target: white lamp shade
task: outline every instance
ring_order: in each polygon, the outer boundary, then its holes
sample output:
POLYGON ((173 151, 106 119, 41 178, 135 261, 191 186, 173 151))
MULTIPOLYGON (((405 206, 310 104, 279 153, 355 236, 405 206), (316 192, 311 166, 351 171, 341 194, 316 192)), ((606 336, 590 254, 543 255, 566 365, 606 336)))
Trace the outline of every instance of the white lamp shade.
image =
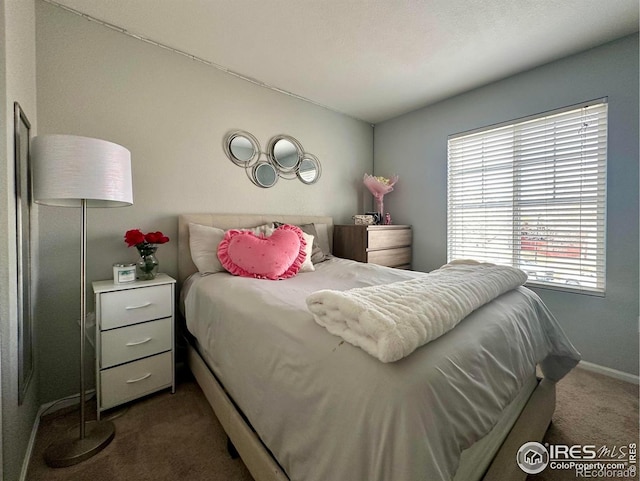
POLYGON ((87 201, 87 207, 113 207, 128 206, 133 204, 131 165, 131 156, 129 150, 117 144, 105 140, 69 135, 39 135, 32 142, 34 201, 40 204, 64 207, 80 207, 83 199, 87 201))

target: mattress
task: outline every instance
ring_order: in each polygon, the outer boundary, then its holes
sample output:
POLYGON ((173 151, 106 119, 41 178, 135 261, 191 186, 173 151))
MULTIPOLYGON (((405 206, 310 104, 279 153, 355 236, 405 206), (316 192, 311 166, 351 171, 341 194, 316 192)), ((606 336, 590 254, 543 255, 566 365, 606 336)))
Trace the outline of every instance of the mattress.
POLYGON ((525 287, 511 291, 471 314, 453 330, 396 363, 383 364, 360 349, 346 343, 315 324, 304 300, 313 291, 326 288, 343 289, 405 280, 422 274, 336 259, 316 265, 316 270, 280 282, 234 277, 224 273, 203 277, 195 275, 184 286, 184 306, 188 328, 204 351, 203 357, 253 426, 259 436, 292 480, 360 479, 374 480, 450 480, 456 472, 463 452, 485 436, 497 425, 503 413, 525 390, 539 362, 545 376, 557 381, 577 363, 579 356, 539 298, 525 287))
POLYGON ((524 407, 538 384, 538 380, 535 375, 531 375, 511 403, 505 408, 499 420, 489 433, 461 453, 459 466, 452 481, 477 481, 481 480, 497 452, 501 447, 505 438, 517 420, 524 407))

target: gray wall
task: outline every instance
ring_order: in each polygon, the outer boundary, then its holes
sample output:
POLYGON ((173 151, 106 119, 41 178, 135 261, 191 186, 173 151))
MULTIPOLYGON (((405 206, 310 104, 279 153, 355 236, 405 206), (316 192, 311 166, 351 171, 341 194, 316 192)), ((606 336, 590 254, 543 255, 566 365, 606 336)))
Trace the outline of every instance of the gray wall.
MULTIPOLYGON (((174 276, 177 270, 177 214, 191 212, 313 214, 332 215, 337 222, 349 220, 351 215, 363 210, 361 176, 372 169, 373 129, 368 124, 252 84, 185 57, 126 36, 51 5, 37 1, 37 81, 39 132, 73 134, 107 139, 127 147, 132 153, 134 206, 120 209, 91 209, 88 214, 88 280, 111 278, 111 263, 135 259, 135 249, 128 249, 122 239, 127 229, 161 230, 172 239, 157 251, 162 270, 174 276), (319 182, 309 187, 296 180, 281 180, 271 189, 261 189, 251 184, 244 171, 226 158, 221 145, 225 133, 233 129, 245 129, 257 137, 264 150, 270 137, 284 132, 298 139, 307 151, 317 155, 324 171, 319 182)), ((41 402, 46 402, 78 391, 78 333, 79 210, 40 206, 40 294, 37 309, 40 336, 41 402)))
MULTIPOLYGON (((19 478, 32 427, 39 407, 37 396, 38 370, 34 373, 22 405, 18 407, 18 342, 16 264, 16 245, 14 181, 13 102, 18 101, 32 125, 32 134, 36 133, 35 42, 35 13, 33 0, 15 1, 0 0, 0 96, 4 101, 0 134, 0 150, 4 159, 0 166, 1 195, 0 208, 0 342, 2 426, 0 479, 14 481, 19 478)), ((32 260, 37 265, 37 257, 32 260)))
POLYGON ((581 351, 584 360, 628 373, 638 374, 638 231, 638 144, 639 92, 638 38, 637 34, 589 51, 560 60, 432 105, 375 126, 374 145, 375 175, 399 174, 400 178, 395 191, 385 197, 385 205, 397 223, 405 223, 414 225, 414 267, 428 272, 446 262, 446 232, 447 136, 452 134, 605 96, 609 98, 608 170, 607 197, 607 292, 605 298, 541 289, 536 290, 553 312, 576 347, 581 351))

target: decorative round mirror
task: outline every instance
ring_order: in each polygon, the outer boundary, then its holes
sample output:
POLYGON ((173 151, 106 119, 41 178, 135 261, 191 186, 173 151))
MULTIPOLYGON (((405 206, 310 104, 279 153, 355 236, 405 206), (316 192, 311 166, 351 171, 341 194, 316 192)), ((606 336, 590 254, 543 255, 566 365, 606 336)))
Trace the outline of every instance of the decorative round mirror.
POLYGON ((255 184, 261 187, 266 188, 272 187, 276 183, 278 178, 278 174, 275 168, 270 164, 266 162, 258 162, 253 168, 252 175, 252 179, 255 184))
POLYGON ((308 184, 312 184, 316 182, 319 178, 321 173, 321 169, 320 164, 317 158, 311 154, 305 153, 299 165, 297 172, 297 176, 302 183, 308 184))
POLYGON ((247 167, 257 160, 260 154, 260 151, 258 141, 250 133, 242 131, 236 131, 228 134, 225 140, 225 152, 230 159, 237 165, 243 167, 247 167))
POLYGON ((295 172, 302 158, 303 150, 299 143, 292 137, 284 135, 279 135, 272 138, 269 143, 267 153, 273 165, 281 172, 295 172))
POLYGON ((256 186, 267 188, 274 186, 280 177, 289 180, 297 178, 305 184, 312 184, 318 181, 321 175, 321 165, 319 159, 312 154, 305 152, 301 144, 293 137, 286 135, 278 135, 269 140, 267 152, 262 152, 256 137, 245 131, 237 130, 226 133, 223 144, 225 154, 235 164, 245 169, 245 173, 256 186))

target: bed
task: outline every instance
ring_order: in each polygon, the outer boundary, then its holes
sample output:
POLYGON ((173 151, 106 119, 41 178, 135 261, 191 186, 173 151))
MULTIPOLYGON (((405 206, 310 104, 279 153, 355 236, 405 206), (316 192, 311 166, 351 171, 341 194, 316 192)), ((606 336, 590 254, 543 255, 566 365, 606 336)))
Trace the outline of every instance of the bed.
POLYGON ((188 363, 226 433, 256 481, 319 481, 328 479, 391 480, 515 480, 527 477, 515 463, 517 449, 526 441, 541 440, 550 422, 555 403, 555 382, 578 363, 579 357, 537 296, 524 287, 515 289, 469 315, 453 330, 397 362, 384 364, 317 325, 306 308, 305 297, 322 288, 342 289, 407 280, 422 274, 333 258, 316 266, 316 270, 280 282, 236 277, 226 273, 199 276, 189 251, 189 223, 228 229, 254 226, 275 221, 292 224, 326 224, 331 243, 332 218, 320 216, 193 214, 179 216, 179 282, 189 336, 188 363), (536 378, 537 363, 550 379, 536 378), (504 315, 515 316, 516 322, 505 323, 504 315))

